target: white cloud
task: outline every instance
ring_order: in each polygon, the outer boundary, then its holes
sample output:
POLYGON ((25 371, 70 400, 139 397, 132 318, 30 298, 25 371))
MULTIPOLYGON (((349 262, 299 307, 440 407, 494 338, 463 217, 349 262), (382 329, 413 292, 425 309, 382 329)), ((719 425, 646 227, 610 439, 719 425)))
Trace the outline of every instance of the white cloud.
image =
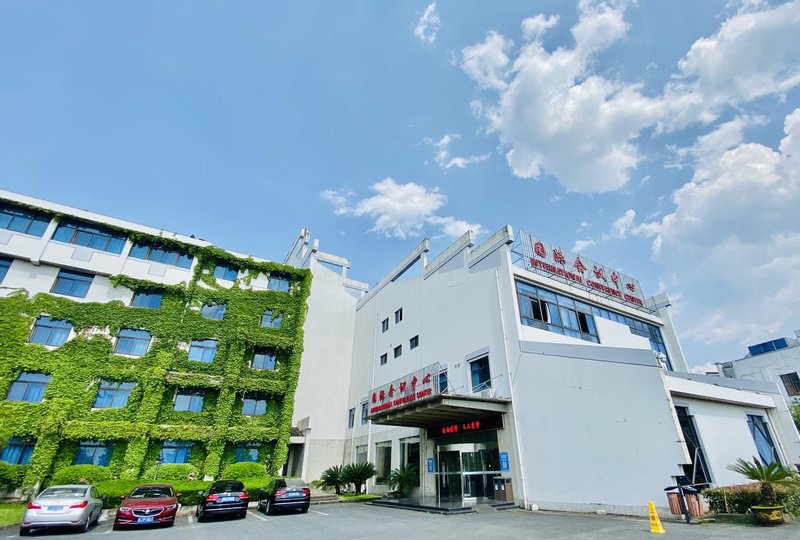
POLYGON ((712 362, 706 362, 706 363, 694 366, 688 370, 690 373, 701 374, 714 373, 718 372, 717 366, 712 362))
POLYGON ((506 79, 508 70, 509 58, 506 52, 513 43, 495 32, 489 32, 484 42, 466 47, 462 50, 461 69, 482 88, 501 90, 505 90, 507 86, 506 79))
POLYGON ((460 156, 455 156, 451 157, 449 148, 451 143, 455 140, 460 139, 460 135, 456 133, 444 134, 438 142, 428 138, 425 139, 425 143, 437 150, 434 158, 439 167, 446 171, 454 167, 465 169, 470 165, 484 161, 490 157, 490 153, 483 154, 464 157, 460 156))
POLYGON ((436 1, 427 6, 420 18, 414 30, 414 35, 422 41, 430 44, 435 41, 440 27, 440 18, 436 10, 436 1))
POLYGON ((625 212, 625 214, 618 218, 612 223, 611 228, 612 233, 615 237, 623 239, 627 237, 627 233, 631 230, 636 214, 634 210, 630 209, 625 212))
POLYGON ((560 17, 556 16, 551 16, 547 17, 543 14, 538 14, 538 15, 524 19, 522 24, 523 35, 526 41, 542 39, 540 38, 547 30, 556 26, 560 17))
POLYGON ((422 236, 426 224, 436 226, 444 236, 458 237, 468 230, 472 230, 477 234, 485 232, 480 224, 463 221, 450 216, 440 216, 436 213, 448 202, 446 196, 439 192, 438 188, 430 189, 412 182, 400 184, 390 177, 369 186, 376 194, 371 197, 361 199, 352 204, 350 200, 356 194, 349 190, 324 190, 319 194, 322 198, 332 203, 336 214, 357 217, 366 216, 375 220, 370 231, 386 237, 396 237, 401 239, 422 236))
POLYGON ((576 231, 576 233, 580 233, 591 228, 591 224, 590 223, 586 221, 582 221, 581 223, 580 221, 579 227, 576 231))
POLYGON ((578 253, 582 252, 584 249, 597 243, 596 240, 590 239, 584 240, 577 240, 574 244, 572 250, 573 252, 578 253))
POLYGON ((800 107, 786 117, 783 137, 777 150, 763 145, 743 142, 729 149, 731 125, 722 125, 717 132, 700 138, 691 150, 696 165, 694 177, 673 194, 674 211, 657 221, 642 224, 634 229, 635 234, 653 237, 653 250, 656 260, 662 262, 670 278, 667 285, 684 298, 678 324, 688 338, 708 344, 734 340, 743 346, 775 333, 792 317, 797 317, 797 299, 800 295, 800 219, 796 216, 800 203, 800 107), (723 144, 712 144, 708 141, 728 141, 723 144))

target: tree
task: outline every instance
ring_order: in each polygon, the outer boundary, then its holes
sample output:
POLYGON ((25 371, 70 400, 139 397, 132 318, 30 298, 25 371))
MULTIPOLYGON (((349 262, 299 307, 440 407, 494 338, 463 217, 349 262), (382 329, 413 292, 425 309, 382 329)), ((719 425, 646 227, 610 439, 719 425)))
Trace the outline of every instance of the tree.
POLYGON ((341 488, 349 483, 349 482, 344 479, 344 467, 336 465, 338 466, 333 466, 325 470, 322 474, 320 480, 321 481, 320 486, 323 488, 334 488, 337 495, 341 495, 341 488))
POLYGON ((419 472, 416 466, 410 464, 406 465, 402 465, 391 471, 388 480, 390 488, 399 491, 402 496, 406 495, 410 490, 419 485, 419 472))
POLYGON ((355 493, 360 494, 362 485, 370 478, 376 475, 376 471, 374 465, 369 462, 365 462, 361 463, 349 464, 343 468, 343 476, 344 480, 354 485, 355 493))

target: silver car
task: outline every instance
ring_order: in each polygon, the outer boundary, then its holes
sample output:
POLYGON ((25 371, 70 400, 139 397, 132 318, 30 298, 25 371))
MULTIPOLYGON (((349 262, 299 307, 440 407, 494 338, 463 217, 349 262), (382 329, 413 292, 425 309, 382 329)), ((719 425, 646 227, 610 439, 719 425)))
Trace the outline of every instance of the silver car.
POLYGON ((102 501, 95 486, 79 485, 62 485, 49 487, 40 493, 27 507, 20 528, 20 536, 27 536, 33 528, 58 527, 77 527, 84 533, 90 525, 97 522, 102 510, 102 501))

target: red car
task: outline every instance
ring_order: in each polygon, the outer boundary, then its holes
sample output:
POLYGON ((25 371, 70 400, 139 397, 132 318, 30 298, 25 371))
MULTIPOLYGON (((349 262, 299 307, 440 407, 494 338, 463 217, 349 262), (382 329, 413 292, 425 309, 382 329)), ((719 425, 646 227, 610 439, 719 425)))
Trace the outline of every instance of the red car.
POLYGON ((181 494, 175 494, 171 485, 167 484, 144 484, 134 488, 128 496, 124 497, 120 506, 117 510, 113 527, 116 530, 123 527, 130 526, 160 524, 172 526, 175 520, 178 504, 177 497, 181 494))

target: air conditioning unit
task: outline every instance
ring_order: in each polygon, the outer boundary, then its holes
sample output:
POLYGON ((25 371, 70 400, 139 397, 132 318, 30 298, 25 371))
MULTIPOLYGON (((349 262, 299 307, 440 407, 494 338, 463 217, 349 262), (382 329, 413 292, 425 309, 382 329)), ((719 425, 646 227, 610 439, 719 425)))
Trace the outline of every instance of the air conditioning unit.
POLYGON ((485 398, 493 398, 494 394, 492 390, 488 389, 486 390, 482 390, 480 393, 480 397, 485 398))

